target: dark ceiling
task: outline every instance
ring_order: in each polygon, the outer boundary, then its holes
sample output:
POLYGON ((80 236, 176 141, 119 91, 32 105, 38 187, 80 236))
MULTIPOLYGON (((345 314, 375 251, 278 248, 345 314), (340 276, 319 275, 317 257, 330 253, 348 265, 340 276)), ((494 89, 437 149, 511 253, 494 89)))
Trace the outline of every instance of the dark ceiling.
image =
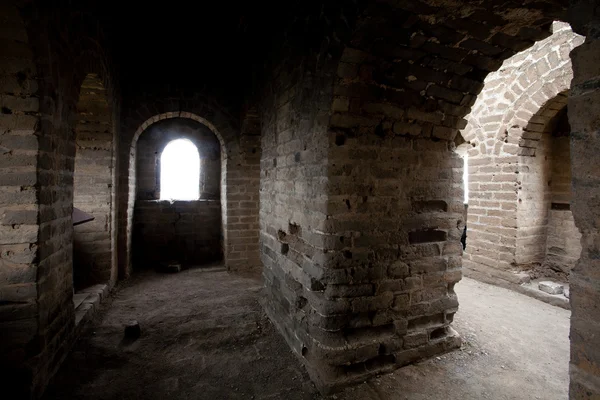
POLYGON ((280 31, 284 20, 285 6, 280 3, 258 2, 243 2, 236 4, 221 2, 184 2, 180 0, 165 2, 145 3, 135 7, 117 7, 116 2, 109 5, 99 3, 100 17, 109 36, 124 91, 167 85, 185 88, 212 88, 219 91, 238 92, 245 86, 255 70, 267 56, 276 32, 280 31))

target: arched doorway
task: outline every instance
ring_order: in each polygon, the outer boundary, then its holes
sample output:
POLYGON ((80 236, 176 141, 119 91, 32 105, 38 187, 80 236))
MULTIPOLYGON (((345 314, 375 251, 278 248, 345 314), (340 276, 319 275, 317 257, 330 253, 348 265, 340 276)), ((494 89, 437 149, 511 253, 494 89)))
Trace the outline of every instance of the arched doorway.
POLYGON ((116 268, 114 256, 115 243, 114 220, 115 187, 114 180, 114 136, 112 116, 106 89, 101 78, 98 74, 91 73, 86 75, 82 83, 74 117, 75 153, 73 179, 73 205, 74 209, 73 220, 73 275, 74 299, 78 323, 100 294, 105 293, 109 284, 116 276, 116 268))

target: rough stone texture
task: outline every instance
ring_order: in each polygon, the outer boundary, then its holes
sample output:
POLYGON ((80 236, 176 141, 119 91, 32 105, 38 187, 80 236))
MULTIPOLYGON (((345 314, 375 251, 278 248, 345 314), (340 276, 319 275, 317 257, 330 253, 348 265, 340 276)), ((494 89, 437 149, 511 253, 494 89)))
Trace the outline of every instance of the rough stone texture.
MULTIPOLYGON (((334 302, 320 299, 324 286, 321 277, 325 272, 325 265, 331 241, 324 233, 327 210, 327 163, 329 107, 331 103, 331 77, 333 66, 326 63, 325 51, 318 48, 322 37, 317 33, 309 38, 298 38, 294 44, 283 45, 282 53, 290 58, 274 69, 282 72, 268 79, 269 84, 262 106, 262 119, 260 183, 260 238, 265 290, 265 310, 293 350, 305 363, 315 380, 323 380, 317 370, 326 354, 325 346, 340 346, 330 342, 326 331, 316 329, 328 322, 328 310, 335 306, 334 302), (302 46, 297 55, 285 53, 294 46, 302 46), (312 67, 318 69, 316 76, 311 72, 312 67), (325 90, 320 91, 318 85, 323 85, 325 90), (323 60, 324 66, 314 60, 323 60)), ((309 22, 317 24, 324 22, 314 15, 309 22)))
POLYGON ((97 74, 88 74, 82 84, 77 105, 77 118, 75 128, 75 144, 76 148, 73 178, 73 206, 93 216, 94 220, 74 227, 73 240, 73 270, 75 291, 96 284, 109 282, 115 271, 113 256, 115 245, 113 232, 114 176, 114 145, 112 117, 104 86, 97 74))
POLYGON ((600 120, 597 115, 600 105, 600 92, 598 83, 600 78, 600 10, 596 2, 590 1, 580 1, 572 3, 570 18, 575 29, 586 37, 586 42, 571 53, 574 73, 568 105, 571 128, 571 169, 573 180, 573 192, 572 209, 576 224, 582 235, 582 253, 570 277, 570 298, 572 309, 570 336, 571 340, 570 399, 592 399, 600 397, 600 305, 600 260, 598 256, 600 249, 600 202, 598 191, 600 184, 600 170, 596 161, 600 150, 600 120))
POLYGON ((139 269, 150 268, 157 268, 161 262, 175 261, 181 263, 185 266, 206 264, 223 258, 221 243, 221 203, 217 200, 181 201, 172 202, 168 201, 138 200, 135 207, 133 234, 133 261, 134 267, 139 269))

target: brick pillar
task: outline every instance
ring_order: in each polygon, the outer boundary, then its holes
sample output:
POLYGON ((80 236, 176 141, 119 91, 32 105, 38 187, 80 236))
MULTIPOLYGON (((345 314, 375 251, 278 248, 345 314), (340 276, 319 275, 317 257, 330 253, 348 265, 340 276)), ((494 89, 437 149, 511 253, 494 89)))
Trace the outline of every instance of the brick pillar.
MULTIPOLYGON (((572 208, 576 224, 583 236, 581 241, 583 249, 579 260, 570 277, 571 291, 571 337, 570 399, 600 399, 600 190, 600 168, 598 168, 598 159, 600 152, 600 57, 600 41, 597 36, 600 31, 600 24, 597 19, 590 29, 585 43, 570 54, 573 60, 574 75, 569 103, 569 120, 572 128, 571 141, 572 156, 571 160, 574 192, 572 208)), ((591 9, 579 9, 580 13, 593 14, 593 3, 591 9)), ((596 13, 600 15, 600 10, 596 4, 596 13)))

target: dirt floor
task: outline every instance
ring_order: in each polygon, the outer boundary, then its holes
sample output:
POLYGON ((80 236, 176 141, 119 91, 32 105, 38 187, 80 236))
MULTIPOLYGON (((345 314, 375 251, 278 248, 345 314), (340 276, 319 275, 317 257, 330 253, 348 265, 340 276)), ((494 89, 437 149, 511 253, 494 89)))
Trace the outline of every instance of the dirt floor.
MULTIPOLYGON (((86 330, 47 391, 45 399, 120 399, 287 399, 321 399, 304 370, 265 316, 258 303, 261 284, 258 280, 231 275, 219 268, 187 270, 177 274, 142 273, 123 284, 101 310, 100 321, 86 330), (123 325, 133 319, 140 321, 142 336, 132 343, 123 343, 123 325)), ((569 312, 517 293, 464 278, 456 287, 461 305, 453 326, 466 341, 461 349, 374 379, 329 397, 338 400, 502 399, 566 399, 568 390, 569 330, 569 312)))

